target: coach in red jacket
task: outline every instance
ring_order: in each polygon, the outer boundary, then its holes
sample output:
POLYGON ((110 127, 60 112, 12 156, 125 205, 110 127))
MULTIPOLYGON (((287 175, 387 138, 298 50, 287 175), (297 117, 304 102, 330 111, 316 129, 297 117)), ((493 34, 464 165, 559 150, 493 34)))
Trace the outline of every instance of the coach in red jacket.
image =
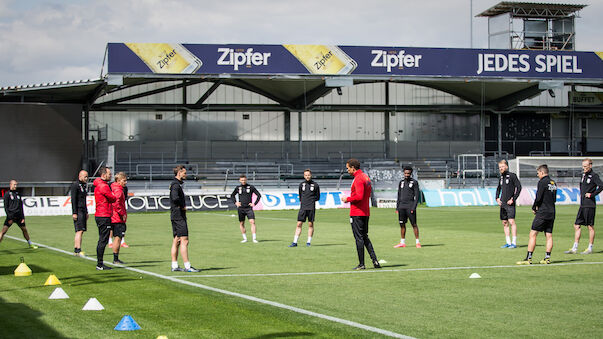
POLYGON ((96 206, 95 218, 99 231, 99 239, 97 245, 97 270, 110 270, 112 267, 105 266, 103 262, 103 256, 112 228, 111 218, 112 216, 112 205, 116 200, 107 182, 111 179, 111 171, 109 168, 102 166, 99 171, 99 178, 96 178, 93 183, 95 187, 94 193, 96 206))
POLYGON ((356 244, 359 262, 358 266, 353 269, 357 270, 361 270, 365 269, 364 260, 364 248, 366 247, 375 268, 381 268, 376 256, 371 242, 368 236, 368 232, 370 211, 370 200, 372 188, 370 179, 360 168, 360 162, 356 159, 351 159, 347 161, 346 166, 348 173, 354 176, 354 180, 351 189, 351 193, 349 197, 343 197, 341 201, 350 203, 350 220, 356 244))

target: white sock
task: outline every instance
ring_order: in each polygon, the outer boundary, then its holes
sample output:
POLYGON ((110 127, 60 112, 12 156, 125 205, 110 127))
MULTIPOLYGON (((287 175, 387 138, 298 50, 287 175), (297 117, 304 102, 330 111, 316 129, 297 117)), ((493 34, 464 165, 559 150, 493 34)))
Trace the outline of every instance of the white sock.
POLYGON ((171 263, 173 269, 178 268, 178 262, 176 261, 172 261, 172 265, 171 263))
POLYGON ((593 244, 589 244, 588 249, 591 250, 592 250, 593 246, 593 244))
POLYGON ((296 234, 294 237, 293 243, 297 243, 298 242, 298 238, 299 238, 296 234))
POLYGON ((512 244, 515 245, 517 244, 517 238, 518 237, 514 236, 512 238, 512 244))
POLYGON ((255 240, 256 240, 256 235, 254 232, 252 235, 252 239, 255 240))
POLYGON ((311 243, 312 237, 308 237, 307 242, 307 243, 311 243))
POLYGON ((405 240, 403 237, 400 242, 401 244, 405 244, 405 240))
POLYGON ((111 238, 110 238, 108 242, 109 245, 112 245, 113 241, 111 238))
POLYGON ((506 242, 507 244, 511 244, 511 241, 510 236, 506 236, 506 242))
POLYGON ((246 234, 242 234, 243 240, 247 240, 246 234))
POLYGON ((122 238, 121 240, 121 244, 124 244, 125 242, 125 238, 122 238))
POLYGON ((418 243, 419 245, 420 241, 417 237, 416 242, 417 245, 418 243))
POLYGON ((190 262, 184 262, 185 269, 190 269, 191 267, 191 266, 190 262))
POLYGON ((29 245, 33 244, 31 242, 31 240, 27 240, 28 245, 29 245))
POLYGON ((573 245, 572 249, 575 250, 577 250, 578 246, 578 244, 576 241, 573 245))

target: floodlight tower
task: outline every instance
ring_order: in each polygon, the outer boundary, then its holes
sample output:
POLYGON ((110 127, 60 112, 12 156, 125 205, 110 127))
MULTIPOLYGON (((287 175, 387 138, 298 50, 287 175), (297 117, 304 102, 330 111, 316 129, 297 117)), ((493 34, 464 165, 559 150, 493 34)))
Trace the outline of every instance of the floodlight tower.
POLYGON ((515 2, 503 1, 476 16, 481 17, 488 17, 488 48, 495 49, 522 49, 545 50, 575 50, 575 19, 579 17, 579 11, 588 5, 543 3, 515 2))

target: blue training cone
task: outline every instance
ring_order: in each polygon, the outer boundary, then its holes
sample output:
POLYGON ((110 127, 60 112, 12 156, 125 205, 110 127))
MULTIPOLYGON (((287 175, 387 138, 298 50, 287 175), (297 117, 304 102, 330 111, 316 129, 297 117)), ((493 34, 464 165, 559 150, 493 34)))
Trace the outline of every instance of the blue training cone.
POLYGON ((125 315, 116 326, 113 330, 124 331, 129 331, 138 330, 142 328, 134 321, 134 319, 129 315, 125 315))

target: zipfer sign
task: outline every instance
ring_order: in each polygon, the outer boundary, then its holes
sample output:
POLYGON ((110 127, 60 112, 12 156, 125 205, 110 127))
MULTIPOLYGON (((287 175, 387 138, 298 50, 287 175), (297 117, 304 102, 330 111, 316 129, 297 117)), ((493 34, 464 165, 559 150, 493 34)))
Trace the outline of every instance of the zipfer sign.
POLYGON ((283 74, 308 75, 414 76, 461 77, 484 78, 482 77, 541 79, 603 79, 603 52, 471 49, 364 46, 311 45, 205 44, 148 43, 108 43, 108 72, 112 74, 189 74, 209 75, 226 74, 262 74, 266 75, 283 74))

